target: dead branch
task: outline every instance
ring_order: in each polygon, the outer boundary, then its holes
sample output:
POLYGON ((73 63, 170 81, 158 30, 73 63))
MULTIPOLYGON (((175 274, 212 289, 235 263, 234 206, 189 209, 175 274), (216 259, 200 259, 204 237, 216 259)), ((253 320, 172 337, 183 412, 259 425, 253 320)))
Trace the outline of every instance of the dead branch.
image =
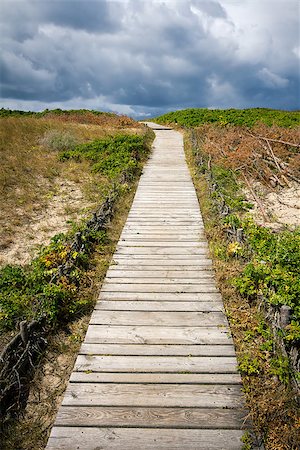
POLYGON ((278 163, 273 151, 273 150, 269 141, 270 140, 266 140, 268 147, 274 161, 277 168, 279 172, 281 172, 281 168, 278 163))
POLYGON ((300 147, 300 143, 298 144, 293 143, 271 138, 267 138, 262 136, 252 134, 249 130, 248 133, 248 134, 254 138, 263 140, 268 141, 280 143, 284 145, 292 146, 295 147, 299 148, 300 147))
POLYGON ((253 197, 257 203, 261 211, 264 221, 267 222, 268 220, 268 219, 264 211, 263 205, 262 204, 259 199, 256 195, 249 181, 243 172, 243 176, 248 187, 253 197))

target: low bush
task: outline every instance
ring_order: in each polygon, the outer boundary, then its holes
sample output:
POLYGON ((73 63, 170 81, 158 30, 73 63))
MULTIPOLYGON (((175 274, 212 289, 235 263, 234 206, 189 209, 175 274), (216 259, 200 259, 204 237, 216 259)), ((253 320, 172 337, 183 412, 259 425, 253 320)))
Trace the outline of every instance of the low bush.
POLYGON ((166 124, 177 124, 181 126, 194 127, 208 123, 214 123, 223 126, 231 124, 251 127, 258 123, 262 123, 269 126, 274 125, 278 125, 284 127, 292 127, 300 125, 300 111, 285 111, 262 108, 257 108, 240 110, 236 109, 228 109, 224 110, 218 109, 214 110, 202 108, 191 108, 167 113, 154 119, 159 123, 166 124))
POLYGON ((146 149, 143 136, 133 135, 117 135, 117 136, 96 140, 90 143, 80 145, 71 150, 63 152, 59 156, 61 161, 72 159, 79 161, 84 159, 90 161, 92 166, 92 171, 101 173, 111 179, 120 175, 125 171, 129 177, 134 175, 139 168, 140 162, 145 155, 146 149))
POLYGON ((78 138, 70 132, 53 129, 48 131, 44 135, 40 140, 40 144, 50 150, 55 151, 71 150, 77 145, 79 144, 78 138))

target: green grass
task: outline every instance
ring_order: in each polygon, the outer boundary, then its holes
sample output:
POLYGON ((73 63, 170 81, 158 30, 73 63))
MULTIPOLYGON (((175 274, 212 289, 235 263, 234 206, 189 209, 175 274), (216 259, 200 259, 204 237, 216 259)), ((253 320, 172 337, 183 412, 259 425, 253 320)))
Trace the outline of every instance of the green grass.
POLYGON ((59 108, 51 110, 47 109, 41 112, 26 111, 20 110, 12 110, 4 108, 0 108, 0 117, 16 117, 21 116, 38 117, 42 117, 46 116, 50 113, 53 115, 60 115, 62 114, 67 115, 71 115, 76 114, 83 115, 91 113, 95 115, 102 115, 115 116, 115 114, 113 113, 91 110, 82 109, 78 110, 63 110, 59 108))
POLYGON ((101 173, 103 175, 107 176, 111 179, 119 175, 123 172, 127 172, 127 176, 133 175, 139 168, 139 162, 145 152, 144 140, 142 136, 130 135, 117 135, 117 136, 96 140, 90 143, 77 146, 71 150, 60 153, 60 160, 63 161, 70 159, 74 159, 80 161, 84 159, 90 161, 92 165, 92 171, 101 173))
POLYGON ((157 122, 161 124, 177 124, 181 126, 194 127, 208 123, 213 123, 221 125, 225 125, 230 124, 251 127, 258 123, 262 123, 269 126, 276 125, 283 127, 292 127, 300 125, 300 111, 286 111, 261 108, 246 109, 242 110, 235 109, 217 110, 213 110, 197 108, 190 108, 192 109, 181 110, 167 113, 154 119, 157 122))

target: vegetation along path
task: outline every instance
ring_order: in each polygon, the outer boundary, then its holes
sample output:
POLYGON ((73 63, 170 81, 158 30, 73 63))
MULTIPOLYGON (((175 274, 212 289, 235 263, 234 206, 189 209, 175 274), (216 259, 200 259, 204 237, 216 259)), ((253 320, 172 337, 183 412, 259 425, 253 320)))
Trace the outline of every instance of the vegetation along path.
POLYGON ((246 412, 243 407, 236 357, 220 294, 217 290, 197 198, 184 156, 182 134, 159 125, 149 124, 155 131, 154 152, 144 170, 132 207, 104 283, 85 338, 48 443, 47 449, 206 449, 242 449, 242 423, 246 412))

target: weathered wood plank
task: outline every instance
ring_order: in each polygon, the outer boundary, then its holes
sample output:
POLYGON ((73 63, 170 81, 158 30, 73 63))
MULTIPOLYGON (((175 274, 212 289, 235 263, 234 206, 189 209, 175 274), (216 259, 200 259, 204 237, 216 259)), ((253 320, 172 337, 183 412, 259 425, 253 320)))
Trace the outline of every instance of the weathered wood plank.
POLYGON ((196 265, 201 266, 208 267, 212 265, 212 260, 206 255, 167 255, 169 254, 161 255, 154 255, 150 254, 142 255, 133 255, 135 254, 128 255, 119 253, 115 253, 113 261, 116 263, 119 261, 124 262, 124 259, 129 266, 133 264, 140 264, 140 262, 151 264, 156 263, 158 266, 167 262, 171 265, 173 264, 176 265, 189 266, 196 265))
POLYGON ((83 343, 79 353, 82 355, 96 356, 94 355, 127 355, 171 356, 235 356, 234 346, 230 345, 155 345, 131 344, 121 345, 123 344, 91 344, 83 343))
POLYGON ((169 199, 164 202, 160 202, 157 198, 153 200, 144 201, 138 200, 134 200, 131 211, 138 211, 142 210, 163 212, 164 210, 175 211, 195 211, 200 206, 196 201, 192 201, 187 198, 185 202, 182 197, 182 200, 178 197, 172 201, 169 199))
POLYGON ((158 227, 161 226, 165 226, 169 227, 170 225, 185 226, 197 226, 199 230, 202 225, 202 223, 198 217, 188 216, 189 215, 177 216, 176 217, 166 214, 163 218, 158 216, 143 214, 138 215, 140 216, 132 216, 128 217, 128 224, 137 226, 149 225, 147 226, 153 225, 158 227))
POLYGON ((148 265, 146 261, 141 261, 144 263, 138 265, 136 262, 132 265, 127 265, 125 260, 119 260, 111 263, 110 271, 114 270, 131 271, 137 271, 141 272, 143 271, 147 272, 162 271, 181 271, 187 273, 191 271, 199 273, 207 272, 208 273, 212 272, 214 274, 212 265, 206 265, 198 266, 187 264, 186 265, 180 264, 182 261, 178 261, 179 264, 175 264, 171 261, 167 264, 161 265, 155 264, 157 265, 148 265))
POLYGON ((137 240, 151 242, 155 241, 159 242, 163 241, 172 242, 178 240, 178 242, 205 242, 205 238, 204 234, 198 231, 193 232, 191 231, 183 235, 182 231, 178 232, 171 232, 167 230, 158 230, 155 232, 151 232, 148 230, 144 231, 140 229, 133 230, 128 230, 123 232, 120 238, 120 242, 123 242, 125 240, 131 240, 135 241, 137 240))
POLYGON ((127 223, 129 225, 133 225, 137 227, 139 226, 146 225, 150 225, 157 226, 157 227, 174 225, 181 226, 193 226, 198 227, 199 223, 201 224, 201 222, 197 220, 190 218, 192 219, 176 218, 178 219, 170 218, 144 218, 142 217, 138 219, 136 218, 128 218, 127 223))
POLYGON ((241 409, 201 408, 173 408, 119 407, 101 406, 95 407, 69 406, 60 408, 56 421, 56 426, 76 426, 83 427, 87 426, 100 427, 111 427, 115 426, 130 427, 151 427, 166 428, 173 427, 177 428, 214 429, 238 429, 245 415, 245 411, 241 409))
POLYGON ((124 255, 145 255, 147 256, 152 254, 156 256, 159 255, 180 255, 178 256, 185 255, 208 255, 208 250, 205 248, 201 248, 197 246, 195 247, 169 247, 165 246, 147 247, 137 247, 139 246, 131 247, 126 247, 119 245, 117 248, 115 255, 123 254, 124 255))
POLYGON ((123 234, 120 239, 119 243, 126 242, 140 243, 145 242, 163 242, 172 243, 179 242, 183 243, 188 242, 186 243, 197 242, 204 242, 205 237, 202 237, 198 234, 193 235, 189 234, 186 236, 175 235, 175 234, 171 235, 167 233, 160 233, 156 235, 138 232, 139 233, 134 233, 130 232, 132 233, 123 234))
POLYGON ((211 344, 215 345, 233 343, 228 333, 228 328, 214 327, 173 327, 133 326, 118 326, 96 325, 89 325, 85 341, 87 343, 133 343, 156 344, 211 344))
POLYGON ((47 450, 69 450, 73 449, 96 450, 116 449, 129 450, 155 450, 159 449, 174 450, 241 450, 242 446, 241 439, 244 431, 234 430, 173 429, 121 428, 100 428, 78 427, 54 427, 50 437, 47 450))
POLYGON ((214 326, 229 325, 225 316, 222 312, 165 312, 161 311, 157 312, 153 311, 104 311, 95 310, 92 315, 90 322, 90 324, 97 325, 128 325, 133 326, 137 325, 166 326, 175 326, 179 327, 186 326, 214 326))
POLYGON ((150 301, 197 301, 201 302, 202 301, 206 302, 207 301, 221 301, 221 296, 219 292, 211 293, 204 292, 202 293, 168 293, 162 292, 158 293, 152 292, 105 292, 101 291, 99 297, 100 300, 126 300, 137 301, 141 300, 150 301))
POLYGON ((174 223, 175 224, 170 225, 162 223, 163 224, 152 224, 150 225, 146 223, 135 223, 131 224, 127 222, 124 228, 124 230, 138 230, 154 232, 159 232, 160 230, 164 231, 175 232, 173 233, 182 231, 185 235, 186 234, 190 231, 202 232, 204 231, 204 227, 200 224, 192 225, 182 225, 174 223))
POLYGON ((162 285, 163 284, 172 284, 179 285, 184 284, 195 285, 206 284, 211 285, 215 280, 211 277, 204 277, 204 276, 196 278, 190 278, 186 275, 183 279, 183 277, 174 278, 176 277, 130 277, 126 276, 116 277, 106 277, 106 282, 109 284, 134 284, 136 285, 141 284, 145 284, 149 283, 162 285))
POLYGON ((107 279, 102 286, 102 292, 125 292, 129 293, 133 292, 148 293, 146 292, 169 293, 211 293, 218 292, 217 286, 213 283, 193 284, 171 284, 173 283, 162 285, 164 284, 157 284, 147 283, 138 285, 134 283, 130 284, 130 283, 121 284, 110 282, 107 279))
POLYGON ((180 279, 178 278, 199 279, 214 279, 214 272, 211 270, 193 270, 185 268, 185 270, 160 270, 154 267, 152 270, 130 270, 129 266, 126 270, 121 270, 116 266, 112 266, 108 271, 106 277, 107 279, 114 278, 132 278, 136 279, 141 278, 169 278, 174 279, 172 278, 180 279))
POLYGON ((137 355, 133 356, 129 355, 124 356, 120 355, 80 355, 77 358, 75 365, 75 370, 83 372, 90 370, 94 372, 142 372, 161 373, 159 372, 170 373, 186 372, 195 373, 237 373, 237 363, 235 357, 229 357, 191 356, 143 356, 137 355))
POLYGON ((224 311, 223 305, 221 301, 207 302, 183 302, 153 301, 125 301, 127 300, 120 301, 116 301, 112 300, 108 301, 102 300, 97 302, 95 306, 95 310, 99 310, 101 311, 105 310, 118 311, 170 311, 174 312, 179 311, 201 311, 205 312, 224 311))
POLYGON ((136 257, 132 254, 129 259, 129 257, 125 255, 114 255, 114 258, 111 262, 110 270, 116 268, 122 270, 145 270, 144 266, 148 267, 147 271, 160 270, 195 270, 200 272, 203 271, 209 271, 213 270, 213 266, 211 260, 207 258, 197 259, 193 258, 190 260, 183 256, 181 260, 177 255, 174 259, 163 256, 160 256, 156 258, 152 255, 148 258, 143 255, 138 255, 141 257, 136 257), (136 269, 136 267, 140 267, 143 266, 143 269, 136 269))
POLYGON ((179 249, 184 248, 188 249, 191 248, 196 248, 200 250, 208 250, 208 246, 206 242, 188 241, 173 241, 171 240, 167 241, 163 241, 155 240, 154 242, 148 241, 141 241, 125 239, 121 239, 118 244, 117 249, 126 247, 139 248, 143 247, 147 249, 150 248, 156 248, 165 247, 169 248, 174 247, 179 249))
POLYGON ((140 383, 151 384, 168 384, 172 383, 179 384, 213 384, 211 385, 219 384, 226 385, 237 384, 241 385, 241 379, 240 375, 236 373, 226 374, 209 374, 181 373, 177 374, 171 373, 129 373, 97 372, 77 372, 73 371, 70 378, 71 382, 100 383, 116 383, 120 384, 124 383, 127 384, 134 383, 142 384, 140 383))
MULTIPOLYGON (((190 210, 186 210, 179 213, 173 212, 175 210, 164 210, 163 215, 163 219, 187 220, 193 219, 194 221, 201 220, 201 218, 200 214, 191 212, 190 210)), ((141 209, 133 211, 129 214, 128 218, 131 219, 135 218, 138 219, 149 219, 161 219, 162 215, 159 210, 157 211, 153 210, 153 212, 150 211, 145 208, 146 209, 141 209)))
POLYGON ((157 384, 153 384, 149 385, 145 384, 79 383, 70 383, 67 388, 63 402, 63 406, 120 406, 171 407, 232 408, 237 408, 241 406, 240 398, 241 394, 239 385, 221 385, 157 384))

